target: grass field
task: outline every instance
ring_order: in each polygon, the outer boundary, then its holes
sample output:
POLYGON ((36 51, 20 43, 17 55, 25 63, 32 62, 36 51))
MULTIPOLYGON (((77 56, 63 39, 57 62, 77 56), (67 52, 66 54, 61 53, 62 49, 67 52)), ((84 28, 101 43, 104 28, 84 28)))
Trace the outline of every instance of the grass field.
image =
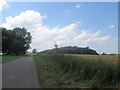
POLYGON ((22 56, 0 56, 2 57, 2 61, 0 62, 4 62, 2 63, 6 62, 19 58, 24 57, 22 56))
POLYGON ((87 55, 73 54, 67 54, 65 55, 78 56, 86 59, 93 60, 103 60, 108 62, 117 64, 118 62, 118 55, 87 55))
POLYGON ((104 58, 98 58, 98 60, 97 60, 97 56, 94 57, 96 60, 92 60, 92 58, 88 59, 88 56, 87 58, 83 58, 83 55, 79 57, 76 54, 75 56, 71 55, 58 55, 60 54, 48 55, 40 54, 35 56, 34 55, 34 59, 36 64, 39 80, 40 82, 40 86, 43 88, 79 88, 113 88, 118 86, 118 77, 120 73, 120 69, 118 69, 118 65, 115 63, 109 63, 108 60, 101 60, 104 58))

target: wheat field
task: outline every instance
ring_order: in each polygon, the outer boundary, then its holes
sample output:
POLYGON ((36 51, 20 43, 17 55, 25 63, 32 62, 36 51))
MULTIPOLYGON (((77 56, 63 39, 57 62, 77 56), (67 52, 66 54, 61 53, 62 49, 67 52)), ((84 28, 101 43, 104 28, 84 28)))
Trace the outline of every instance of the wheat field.
POLYGON ((118 62, 118 55, 89 55, 85 54, 87 55, 79 54, 65 54, 67 55, 76 56, 80 57, 91 60, 102 60, 112 63, 117 64, 118 62))

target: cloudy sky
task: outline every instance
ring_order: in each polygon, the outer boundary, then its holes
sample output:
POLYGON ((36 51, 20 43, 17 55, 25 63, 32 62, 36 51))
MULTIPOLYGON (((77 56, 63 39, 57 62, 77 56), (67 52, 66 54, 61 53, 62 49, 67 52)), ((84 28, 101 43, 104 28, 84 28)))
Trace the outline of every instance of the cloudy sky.
POLYGON ((34 47, 35 48, 39 51, 41 51, 47 49, 54 48, 55 40, 59 47, 68 46, 69 46, 89 47, 95 50, 99 53, 104 53, 102 52, 109 53, 118 53, 118 3, 116 2, 66 2, 17 2, 3 2, 1 8, 0 6, 0 10, 2 13, 2 22, 0 22, 0 26, 5 27, 8 29, 11 29, 17 27, 24 27, 31 33, 33 37, 31 45, 31 51, 34 47))

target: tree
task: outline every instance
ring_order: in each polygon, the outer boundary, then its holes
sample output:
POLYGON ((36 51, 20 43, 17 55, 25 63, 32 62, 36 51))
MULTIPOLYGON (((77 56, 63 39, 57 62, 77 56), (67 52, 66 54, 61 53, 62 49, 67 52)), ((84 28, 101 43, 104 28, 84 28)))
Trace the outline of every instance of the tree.
MULTIPOLYGON (((62 54, 88 54, 95 55, 99 55, 96 51, 89 48, 85 48, 74 46, 69 46, 57 48, 59 47, 57 46, 53 49, 42 51, 40 52, 43 53, 47 54, 50 53, 54 53, 59 50, 59 52, 57 53, 62 54)), ((56 45, 57 45, 57 44, 56 43, 56 45)))
POLYGON ((12 38, 13 36, 11 31, 6 29, 7 28, 3 28, 1 29, 2 31, 2 49, 3 55, 6 53, 8 53, 11 43, 12 45, 13 39, 12 38))
POLYGON ((108 55, 106 53, 102 53, 102 55, 108 55))
POLYGON ((0 27, 0 54, 2 51, 2 29, 0 27))
POLYGON ((36 49, 33 49, 32 53, 33 52, 34 55, 37 51, 36 49))
POLYGON ((22 41, 24 45, 25 46, 23 46, 25 51, 29 49, 30 47, 29 43, 30 44, 31 43, 31 39, 32 37, 30 33, 31 32, 27 32, 27 29, 23 28, 15 28, 14 30, 13 28, 13 33, 14 31, 16 35, 16 39, 22 41))
POLYGON ((56 50, 56 53, 58 53, 58 45, 56 43, 56 41, 54 46, 56 50))
POLYGON ((24 46, 23 42, 19 40, 13 40, 15 41, 11 44, 13 45, 10 45, 10 48, 11 54, 19 55, 20 54, 24 54, 25 53, 24 49, 23 45, 24 46))
POLYGON ((26 53, 26 49, 27 51, 30 47, 30 45, 32 37, 30 33, 31 32, 27 32, 27 29, 23 28, 16 28, 12 30, 8 30, 5 28, 0 28, 2 31, 2 51, 4 55, 4 53, 9 54, 16 55, 21 54, 25 54, 26 53))

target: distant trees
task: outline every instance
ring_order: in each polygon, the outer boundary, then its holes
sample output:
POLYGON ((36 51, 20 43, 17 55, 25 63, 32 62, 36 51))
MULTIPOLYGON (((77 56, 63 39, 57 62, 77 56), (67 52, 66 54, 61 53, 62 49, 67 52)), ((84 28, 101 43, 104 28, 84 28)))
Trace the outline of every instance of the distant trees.
POLYGON ((33 49, 32 53, 33 52, 34 55, 37 51, 36 49, 33 49))
MULTIPOLYGON (((59 53, 64 54, 87 54, 98 55, 98 53, 94 50, 93 50, 88 47, 84 48, 75 46, 71 47, 73 46, 69 46, 65 47, 57 48, 59 51, 59 53)), ((40 52, 43 53, 47 54, 54 53, 56 52, 56 47, 55 49, 47 50, 40 52)))
POLYGON ((108 55, 106 53, 102 53, 102 55, 108 55))
POLYGON ((56 43, 56 41, 54 46, 56 50, 56 53, 58 53, 58 45, 56 43))
POLYGON ((2 31, 2 49, 3 55, 6 54, 17 55, 21 54, 25 54, 26 53, 26 49, 27 51, 30 47, 30 45, 32 37, 30 33, 31 32, 27 32, 27 29, 23 28, 15 28, 12 30, 8 30, 5 28, 0 28, 2 31))

